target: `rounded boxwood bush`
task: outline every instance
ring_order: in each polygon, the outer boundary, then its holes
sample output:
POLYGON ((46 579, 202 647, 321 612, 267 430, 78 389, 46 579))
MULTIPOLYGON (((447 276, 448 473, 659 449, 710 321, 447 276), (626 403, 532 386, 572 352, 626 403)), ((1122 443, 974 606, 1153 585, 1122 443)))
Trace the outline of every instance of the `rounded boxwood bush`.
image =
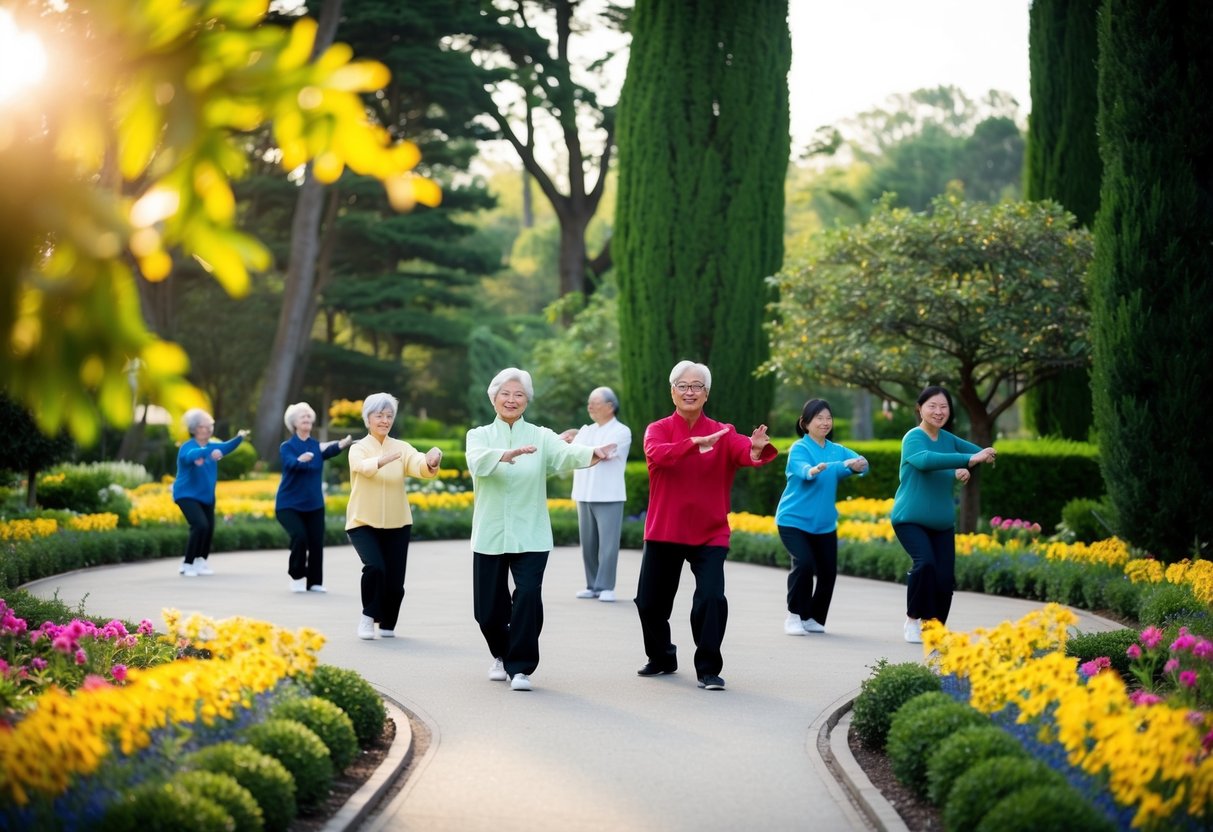
POLYGON ((996 725, 990 724, 963 728, 941 742, 927 762, 928 797, 937 807, 944 804, 957 778, 982 760, 1003 756, 1028 756, 1022 745, 1010 734, 996 725))
POLYGON ((265 828, 269 832, 286 832, 296 814, 296 786, 291 774, 278 760, 252 747, 231 742, 223 742, 202 749, 188 756, 184 764, 190 769, 228 774, 249 791, 262 811, 265 828))
POLYGON ((1006 796, 993 805, 975 828, 975 832, 1042 832, 1046 830, 1063 830, 1067 832, 1112 832, 1115 828, 1111 821, 1095 809, 1070 785, 1039 784, 1025 787, 1006 796))
POLYGON ((236 781, 231 775, 207 771, 196 770, 184 772, 173 778, 173 782, 188 791, 200 797, 206 798, 222 808, 235 823, 234 832, 262 832, 264 825, 263 813, 250 792, 236 781))
POLYGON ((965 727, 990 724, 988 717, 966 704, 951 701, 922 708, 903 708, 895 715, 888 734, 887 750, 892 770, 898 780, 919 795, 925 797, 927 790, 926 768, 929 757, 943 740, 965 727))
POLYGON ((386 715, 386 709, 380 696, 370 684, 356 672, 329 665, 319 665, 306 683, 313 694, 331 702, 345 712, 353 724, 360 746, 364 748, 381 736, 386 715))
POLYGON ((1028 786, 1043 785, 1066 785, 1063 776, 1039 760, 1021 756, 1004 756, 990 758, 978 763, 956 779, 943 807, 944 827, 950 830, 972 830, 978 825, 989 810, 1002 798, 1028 786))
POLYGON ((922 693, 941 689, 939 678, 925 666, 911 662, 892 664, 881 658, 874 668, 871 676, 862 682, 861 691, 853 705, 851 726, 862 745, 868 748, 882 749, 885 745, 892 716, 905 702, 922 693))
POLYGON ((326 746, 335 771, 342 772, 353 761, 359 750, 358 739, 351 720, 340 708, 328 700, 315 696, 287 700, 275 707, 272 713, 274 717, 294 720, 306 726, 316 734, 326 746))
POLYGON ((1130 627, 1106 632, 1082 633, 1068 638, 1065 647, 1066 655, 1077 659, 1080 664, 1103 657, 1109 658, 1110 666, 1124 678, 1129 678, 1130 670, 1130 662, 1126 650, 1137 641, 1138 631, 1130 627))
POLYGON ((334 775, 328 749, 316 734, 301 723, 287 719, 270 719, 247 728, 243 735, 249 745, 279 761, 289 771, 295 782, 296 798, 301 807, 313 807, 327 798, 334 775))
POLYGON ((1139 610, 1141 624, 1164 627, 1176 620, 1204 612, 1205 606, 1195 596, 1189 586, 1166 583, 1151 586, 1142 597, 1139 610))
POLYGON ((144 784, 124 792, 108 807, 98 827, 101 832, 229 832, 233 827, 233 819, 219 805, 172 782, 144 784))

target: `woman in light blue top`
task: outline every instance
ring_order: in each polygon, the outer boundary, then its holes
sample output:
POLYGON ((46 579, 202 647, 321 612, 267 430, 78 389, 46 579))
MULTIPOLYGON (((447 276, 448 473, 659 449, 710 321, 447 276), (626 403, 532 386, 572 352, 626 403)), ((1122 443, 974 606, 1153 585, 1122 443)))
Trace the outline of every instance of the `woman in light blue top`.
POLYGON ((225 442, 212 441, 215 422, 210 414, 199 408, 193 408, 184 413, 183 420, 191 438, 181 445, 177 459, 177 474, 172 487, 173 499, 185 517, 190 530, 184 559, 178 572, 186 577, 214 574, 208 563, 215 522, 214 518, 218 461, 239 446, 250 431, 241 429, 237 436, 225 442))
POLYGON ((615 453, 615 444, 592 447, 565 443, 554 431, 528 423, 522 416, 534 392, 530 373, 513 367, 499 372, 487 390, 497 415, 491 424, 469 430, 466 441, 466 459, 475 492, 471 541, 474 556, 474 614, 494 660, 488 677, 496 682, 510 679, 512 690, 532 690, 530 677, 539 662, 538 641, 543 622, 542 579, 553 542, 545 482, 549 474, 591 466, 615 453), (512 597, 509 589, 509 577, 516 585, 512 597))
POLYGON ((950 394, 944 387, 929 386, 916 398, 921 423, 903 437, 898 486, 891 516, 894 532, 912 560, 907 587, 907 619, 904 625, 904 639, 911 643, 921 643, 922 619, 936 619, 946 624, 955 584, 955 523, 954 488, 956 481, 967 483, 970 477, 969 468, 982 463, 995 463, 996 451, 991 447, 983 449, 952 434, 953 403, 950 394))
POLYGON ((792 446, 786 468, 787 483, 775 515, 779 536, 791 558, 792 566, 787 583, 787 615, 784 627, 787 635, 802 636, 806 633, 823 633, 837 575, 837 510, 835 505, 838 481, 855 473, 862 475, 868 471, 867 459, 847 448, 830 441, 833 434, 832 409, 824 399, 812 399, 806 403, 796 427, 797 435, 803 437, 792 446))

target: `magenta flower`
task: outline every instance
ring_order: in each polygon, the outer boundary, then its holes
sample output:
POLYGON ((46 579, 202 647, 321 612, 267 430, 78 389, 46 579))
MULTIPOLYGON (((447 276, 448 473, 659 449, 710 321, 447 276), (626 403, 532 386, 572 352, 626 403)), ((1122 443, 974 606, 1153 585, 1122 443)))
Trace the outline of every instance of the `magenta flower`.
POLYGON ((1130 701, 1135 705, 1140 706, 1150 706, 1160 704, 1164 701, 1162 698, 1154 694, 1144 691, 1137 690, 1133 692, 1129 697, 1130 701))
POLYGON ((48 662, 44 659, 40 657, 35 657, 31 659, 31 664, 34 668, 34 669, 39 671, 43 670, 48 666, 48 662))
POLYGON ((1180 665, 1178 659, 1171 658, 1163 665, 1163 671, 1169 673, 1173 672, 1179 669, 1180 665))
POLYGON ((1144 629, 1139 637, 1142 645, 1148 649, 1152 649, 1158 646, 1161 642, 1164 633, 1157 627, 1151 626, 1144 629))
POLYGON ((1178 652, 1191 649, 1196 643, 1197 639, 1188 631, 1186 627, 1181 627, 1178 636, 1172 643, 1169 649, 1173 652, 1178 652))
POLYGON ((1001 517, 996 515, 990 519, 990 524, 992 528, 996 528, 1001 526, 1002 521, 1001 517))
POLYGON ((143 619, 138 626, 138 633, 145 635, 151 635, 154 631, 154 626, 151 621, 147 619, 143 619))
POLYGON ((82 649, 78 649, 75 654, 74 660, 77 665, 82 665, 87 663, 88 657, 87 653, 82 649))
POLYGON ((1196 686, 1198 678, 1197 671, 1185 670, 1179 674, 1179 680, 1181 684, 1188 688, 1192 688, 1196 686))
POLYGON ((1110 659, 1107 657, 1099 657, 1084 663, 1080 666, 1080 670, 1085 676, 1089 678, 1097 675, 1100 671, 1111 667, 1110 659))
POLYGON ((1198 639, 1197 643, 1193 646, 1191 651, 1193 656, 1197 658, 1204 659, 1213 658, 1213 642, 1203 639, 1198 639))
POLYGON ((127 667, 122 664, 114 664, 111 669, 111 673, 115 682, 122 683, 126 681, 127 675, 127 667))
POLYGON ((1208 732, 1202 740, 1202 747, 1206 753, 1213 751, 1213 731, 1208 732))
POLYGON ((68 636, 61 634, 55 636, 52 643, 52 648, 57 651, 67 654, 77 647, 68 636))
POLYGON ((5 675, 9 669, 9 665, 4 659, 0 658, 0 676, 5 675))
POLYGON ((1140 646, 1136 644, 1132 644, 1126 650, 1126 654, 1129 658, 1134 660, 1139 659, 1142 655, 1142 651, 1140 646))
POLYGON ((82 689, 87 691, 102 688, 110 687, 109 683, 99 675, 93 674, 87 674, 81 685, 82 689))

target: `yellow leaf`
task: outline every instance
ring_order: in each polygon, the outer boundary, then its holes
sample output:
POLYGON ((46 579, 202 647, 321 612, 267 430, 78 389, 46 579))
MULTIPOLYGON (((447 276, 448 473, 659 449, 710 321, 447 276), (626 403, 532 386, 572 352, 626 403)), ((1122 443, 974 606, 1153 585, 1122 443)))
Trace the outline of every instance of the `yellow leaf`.
POLYGON ((339 179, 344 168, 344 164, 340 157, 331 152, 325 152, 316 157, 313 167, 313 172, 317 180, 326 184, 334 182, 339 179))
POLYGON ((313 50, 318 24, 313 18, 304 17, 299 20, 291 27, 289 40, 286 46, 279 55, 275 65, 281 70, 290 70, 299 68, 308 62, 313 50))
POLYGON ((360 60, 336 69, 328 76, 327 85, 331 88, 351 92, 371 92, 385 87, 389 82, 391 77, 390 70, 383 64, 376 61, 360 60))
POLYGON ((188 357, 184 350, 176 343, 158 340, 154 340, 145 346, 141 353, 144 369, 153 376, 183 375, 189 370, 189 362, 188 357))
POLYGON ((431 180, 423 177, 413 177, 414 196, 417 202, 428 207, 437 207, 442 202, 442 194, 440 186, 431 180))
POLYGON ((153 92, 149 84, 145 82, 130 86, 119 93, 119 100, 116 108, 119 115, 119 165, 122 175, 129 181, 136 179, 146 170, 158 143, 163 125, 160 107, 156 104, 153 92))

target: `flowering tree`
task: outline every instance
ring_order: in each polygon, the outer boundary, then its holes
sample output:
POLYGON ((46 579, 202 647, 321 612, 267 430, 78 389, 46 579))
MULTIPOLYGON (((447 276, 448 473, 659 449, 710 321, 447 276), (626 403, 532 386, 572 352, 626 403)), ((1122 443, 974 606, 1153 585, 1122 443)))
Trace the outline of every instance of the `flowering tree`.
POLYGON ((303 17, 289 27, 265 25, 266 0, 189 0, 175 4, 143 0, 117 4, 91 0, 59 4, 25 0, 0 11, 11 19, 1 30, 39 37, 50 69, 43 80, 0 100, 0 332, 7 356, 0 368, 0 384, 35 413, 43 430, 53 434, 65 425, 78 440, 90 442, 102 421, 124 426, 132 420, 133 390, 177 413, 204 402, 202 394, 184 379, 189 362, 181 349, 149 333, 139 307, 139 281, 162 281, 170 275, 173 250, 198 260, 233 296, 247 292, 250 272, 270 265, 268 249, 236 227, 236 205, 230 183, 248 167, 246 135, 270 125, 276 142, 275 156, 288 171, 311 161, 316 178, 332 182, 347 168, 382 180, 397 207, 437 200, 437 187, 408 173, 419 159, 415 145, 391 142, 387 131, 370 123, 358 94, 385 86, 389 74, 380 63, 352 61, 350 49, 338 44, 312 58, 317 22, 303 17))
MULTIPOLYGON (((894 208, 887 198, 865 225, 829 230, 808 262, 786 269, 772 279, 780 294, 769 329, 772 356, 762 369, 789 383, 804 385, 827 383, 860 387, 889 400, 908 404, 928 382, 948 385, 969 418, 972 442, 986 448, 994 440, 996 420, 1027 390, 1066 367, 1085 366, 1088 360, 1088 313, 1082 281, 1093 252, 1091 233, 1075 226, 1074 217, 1053 202, 967 203, 954 196, 940 196, 925 213, 894 208)), ((965 490, 961 522, 964 530, 975 530, 980 505, 975 483, 965 490)))

